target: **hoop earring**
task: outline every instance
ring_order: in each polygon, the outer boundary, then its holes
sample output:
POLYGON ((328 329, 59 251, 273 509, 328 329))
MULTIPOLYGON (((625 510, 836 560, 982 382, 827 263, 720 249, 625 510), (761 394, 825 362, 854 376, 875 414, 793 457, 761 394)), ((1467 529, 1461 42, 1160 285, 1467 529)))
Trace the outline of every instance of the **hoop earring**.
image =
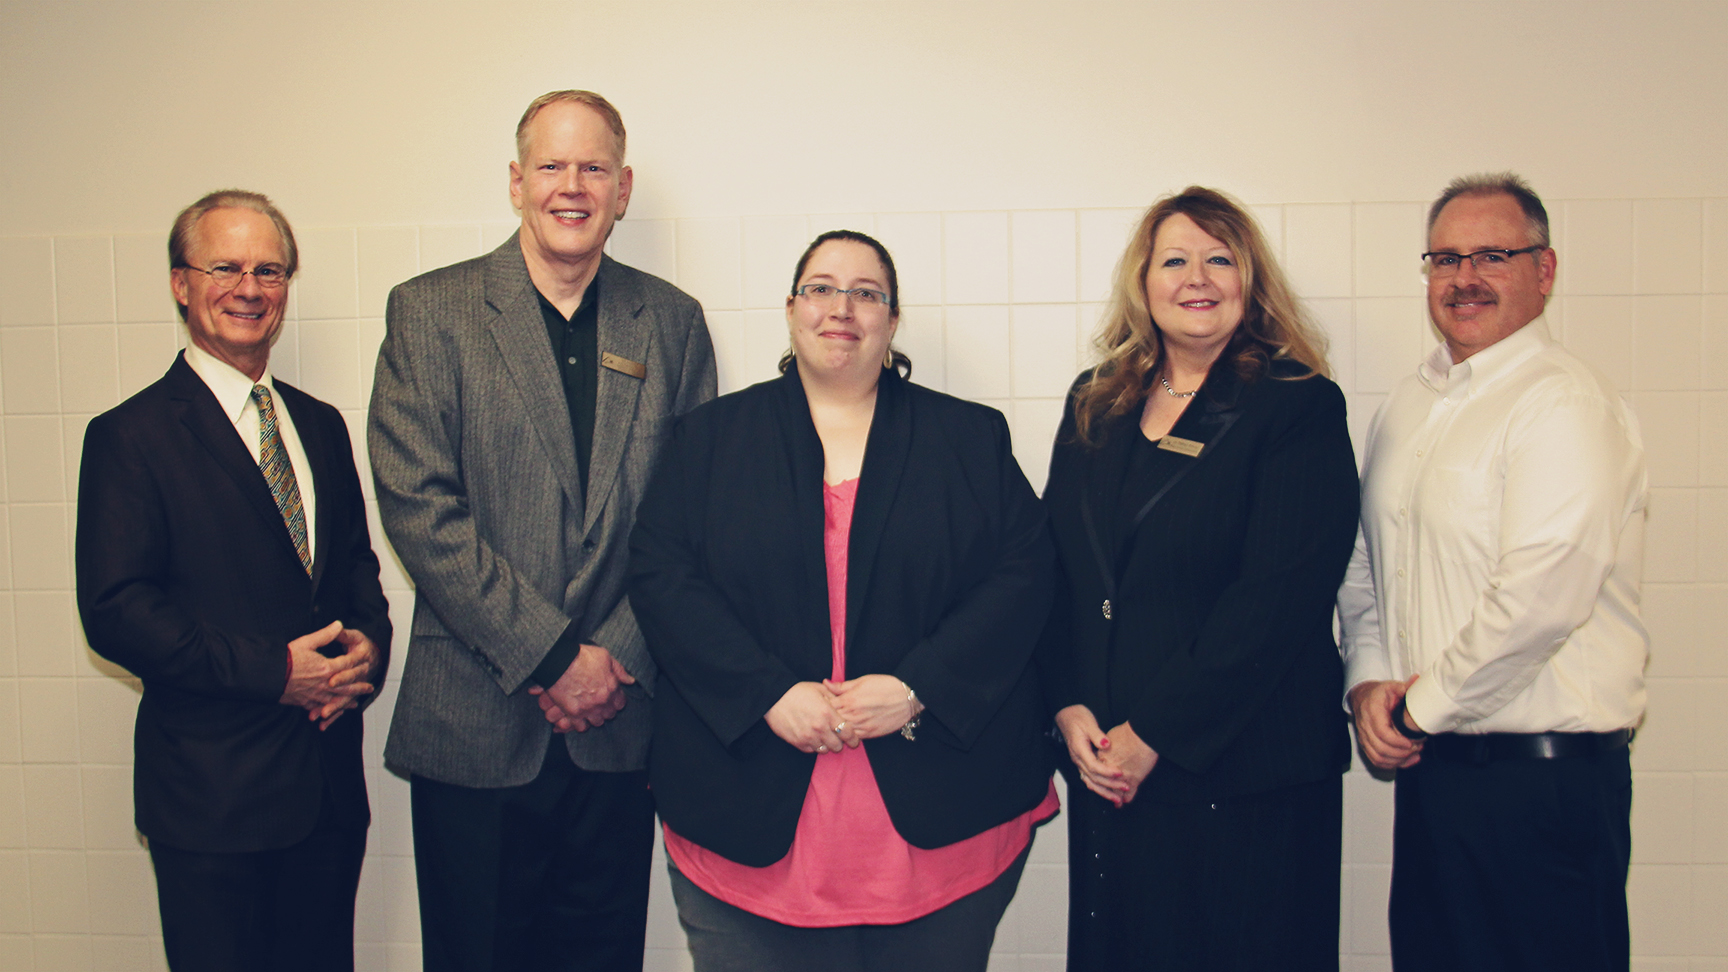
POLYGON ((891 348, 885 352, 883 363, 883 368, 892 370, 894 367, 893 353, 891 348))

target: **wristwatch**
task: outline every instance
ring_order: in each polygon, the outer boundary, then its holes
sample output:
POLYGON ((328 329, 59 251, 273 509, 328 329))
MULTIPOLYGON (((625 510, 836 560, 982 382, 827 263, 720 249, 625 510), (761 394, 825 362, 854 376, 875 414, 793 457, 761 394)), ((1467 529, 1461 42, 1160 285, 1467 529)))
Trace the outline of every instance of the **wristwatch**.
POLYGON ((1415 741, 1424 740, 1430 734, 1422 730, 1412 728, 1406 723, 1405 716, 1407 709, 1407 701, 1406 697, 1401 697, 1391 711, 1391 719, 1393 727, 1405 738, 1415 741))

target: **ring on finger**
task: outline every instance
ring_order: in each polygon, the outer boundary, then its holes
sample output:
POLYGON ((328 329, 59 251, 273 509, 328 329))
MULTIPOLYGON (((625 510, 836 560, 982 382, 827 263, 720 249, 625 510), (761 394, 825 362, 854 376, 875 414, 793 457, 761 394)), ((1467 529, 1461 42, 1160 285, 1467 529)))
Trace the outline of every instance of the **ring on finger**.
POLYGON ((827 748, 824 744, 819 744, 816 750, 817 752, 822 753, 827 752, 827 748))

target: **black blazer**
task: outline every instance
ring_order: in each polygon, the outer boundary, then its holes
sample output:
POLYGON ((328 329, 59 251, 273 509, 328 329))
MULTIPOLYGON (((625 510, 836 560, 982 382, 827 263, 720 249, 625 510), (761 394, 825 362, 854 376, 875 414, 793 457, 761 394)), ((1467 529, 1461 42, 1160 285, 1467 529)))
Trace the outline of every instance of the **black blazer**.
POLYGON ((214 396, 181 356, 160 380, 88 424, 80 472, 76 561, 78 602, 88 642, 99 654, 125 667, 144 682, 135 726, 135 822, 144 835, 176 848, 204 852, 246 852, 285 848, 308 835, 329 793, 336 821, 364 825, 369 818, 361 761, 362 717, 351 710, 321 734, 303 709, 278 703, 287 679, 287 642, 339 620, 366 633, 387 657, 391 631, 346 426, 338 410, 278 381, 278 400, 291 416, 311 466, 317 501, 315 562, 308 578, 260 470, 214 396))
MULTIPOLYGON (((816 756, 800 752, 771 733, 763 716, 795 682, 827 678, 832 664, 824 548, 823 451, 796 372, 718 399, 683 418, 640 506, 632 541, 630 597, 650 650, 661 669, 649 770, 660 814, 677 833, 736 862, 765 867, 789 851, 816 756)), ((864 742, 890 818, 908 842, 924 849, 955 843, 1034 808, 1047 790, 1052 764, 1039 734, 1044 721, 1030 657, 1050 601, 1051 551, 1041 507, 1012 456, 1006 422, 997 411, 918 387, 884 370, 867 445, 850 536, 847 594, 847 675, 890 673, 912 686, 927 707, 914 743, 895 734, 864 742)))
POLYGON ((1116 493, 1138 432, 1138 412, 1100 423, 1101 446, 1089 449, 1075 441, 1072 394, 1054 450, 1045 498, 1058 550, 1059 595, 1038 654, 1052 709, 1087 704, 1106 730, 1126 720, 1161 757, 1140 796, 1157 800, 1201 800, 1314 781, 1348 768, 1349 746, 1341 699, 1342 669, 1332 631, 1333 603, 1353 546, 1360 500, 1342 392, 1323 376, 1286 380, 1302 368, 1278 361, 1270 376, 1243 383, 1227 365, 1218 366, 1171 431, 1176 437, 1206 444, 1154 502, 1131 536, 1123 536, 1116 493))

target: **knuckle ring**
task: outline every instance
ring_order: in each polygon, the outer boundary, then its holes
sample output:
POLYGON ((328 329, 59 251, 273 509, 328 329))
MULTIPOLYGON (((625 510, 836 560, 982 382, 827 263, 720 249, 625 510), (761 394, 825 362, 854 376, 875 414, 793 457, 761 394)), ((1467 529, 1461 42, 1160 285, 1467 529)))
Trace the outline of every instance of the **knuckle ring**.
POLYGON ((846 728, 847 724, 846 722, 842 722, 834 727, 834 731, 838 733, 842 731, 846 728))

